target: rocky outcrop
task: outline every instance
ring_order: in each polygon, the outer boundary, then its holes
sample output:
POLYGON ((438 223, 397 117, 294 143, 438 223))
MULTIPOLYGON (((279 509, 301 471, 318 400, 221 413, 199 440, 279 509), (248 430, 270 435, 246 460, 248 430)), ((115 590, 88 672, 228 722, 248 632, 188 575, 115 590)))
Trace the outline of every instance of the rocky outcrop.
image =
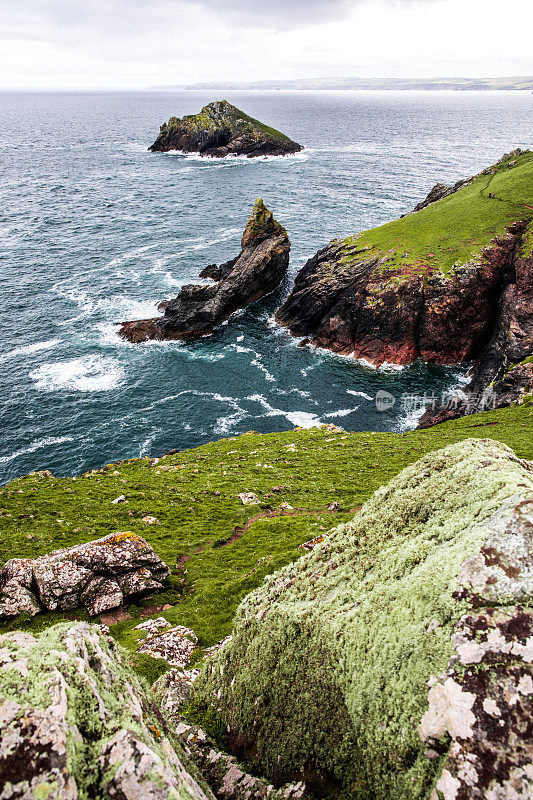
POLYGON ((192 339, 209 334, 236 311, 259 299, 276 288, 286 273, 289 262, 290 241, 285 230, 274 218, 260 198, 255 204, 246 226, 241 242, 241 253, 237 258, 217 268, 213 264, 203 274, 216 280, 218 284, 184 286, 177 297, 166 304, 162 318, 122 323, 119 333, 124 338, 132 342, 140 342, 152 339, 192 339))
POLYGON ((521 369, 508 378, 509 371, 533 354, 533 197, 529 198, 533 153, 516 150, 480 174, 447 187, 438 183, 415 211, 401 219, 355 237, 334 241, 311 258, 298 274, 292 292, 276 314, 277 322, 308 343, 378 366, 387 363, 405 365, 419 358, 429 363, 448 364, 473 362, 472 380, 465 393, 427 411, 421 422, 423 426, 481 409, 474 399, 490 389, 492 406, 505 405, 513 398, 527 394, 531 385, 529 370, 521 369), (463 252, 463 258, 452 261, 455 252, 463 252))
POLYGON ((387 256, 369 260, 367 252, 349 251, 350 261, 346 266, 347 249, 345 242, 333 242, 308 261, 296 278, 293 291, 276 314, 276 319, 296 336, 309 337, 312 344, 380 366, 384 363, 408 364, 420 357, 428 362, 445 364, 469 361, 479 356, 491 337, 502 291, 514 277, 514 256, 525 226, 511 226, 507 235, 494 240, 478 259, 457 267, 448 274, 409 266, 386 269, 387 256))
POLYGON ((9 618, 25 612, 33 616, 41 611, 67 611, 83 605, 92 616, 120 606, 125 598, 144 594, 162 589, 165 578, 170 574, 170 570, 144 539, 130 532, 119 532, 84 544, 61 550, 33 559, 10 559, 0 571, 0 618, 9 618))
POLYGON ((227 730, 234 752, 279 785, 290 779, 305 779, 316 789, 337 784, 342 797, 405 800, 525 800, 533 791, 531 764, 531 721, 533 717, 533 470, 507 447, 490 440, 467 440, 426 456, 376 492, 351 522, 333 530, 311 552, 274 574, 244 600, 237 612, 232 640, 205 664, 193 687, 193 701, 217 715, 227 730))
POLYGON ((472 367, 470 382, 463 392, 450 400, 445 406, 438 404, 426 411, 419 421, 419 427, 426 428, 449 419, 483 410, 483 404, 489 408, 506 406, 523 400, 525 396, 533 394, 533 295, 533 224, 530 224, 517 239, 506 275, 506 282, 498 300, 491 337, 472 367))
POLYGON ((169 121, 161 126, 159 135, 154 143, 149 149, 154 152, 164 152, 175 150, 187 153, 195 152, 204 156, 223 157, 230 155, 244 155, 250 158, 267 155, 274 156, 286 155, 300 152, 303 148, 287 136, 249 116, 226 101, 218 101, 205 106, 199 114, 181 118, 171 117, 169 121))
POLYGON ((55 626, 37 636, 15 631, 0 637, 0 800, 31 798, 38 800, 75 800, 79 798, 114 798, 122 800, 214 800, 212 793, 188 759, 181 745, 165 727, 165 723, 126 663, 120 650, 103 626, 80 624, 55 626))

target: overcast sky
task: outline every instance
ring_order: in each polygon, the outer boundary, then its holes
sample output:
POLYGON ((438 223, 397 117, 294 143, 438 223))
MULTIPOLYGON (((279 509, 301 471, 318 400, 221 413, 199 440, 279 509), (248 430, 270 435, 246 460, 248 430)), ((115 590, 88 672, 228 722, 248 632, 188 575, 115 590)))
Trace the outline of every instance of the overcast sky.
POLYGON ((214 80, 252 80, 321 77, 491 77, 533 74, 532 38, 533 22, 533 0, 279 0, 71 0, 0 0, 0 88, 146 88, 153 85, 175 85, 214 80))

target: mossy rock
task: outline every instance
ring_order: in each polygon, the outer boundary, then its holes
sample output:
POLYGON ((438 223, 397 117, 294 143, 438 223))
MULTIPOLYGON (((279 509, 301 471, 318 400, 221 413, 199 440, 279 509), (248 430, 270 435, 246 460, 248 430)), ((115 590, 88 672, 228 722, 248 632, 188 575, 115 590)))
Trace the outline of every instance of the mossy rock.
POLYGON ((57 625, 36 637, 26 633, 16 632, 0 636, 0 798, 34 798, 38 800, 84 800, 107 797, 134 800, 215 800, 194 766, 189 763, 183 747, 165 729, 165 723, 151 703, 144 688, 127 667, 120 649, 101 626, 78 623, 57 625))
MULTIPOLYGON (((470 439, 425 456, 376 492, 352 521, 336 528, 312 552, 274 574, 244 600, 237 611, 232 641, 207 663, 195 685, 194 702, 214 709, 226 727, 236 750, 277 783, 297 776, 336 786, 340 797, 361 800, 408 800, 441 798, 444 764, 456 793, 444 793, 444 798, 485 797, 492 777, 479 771, 480 793, 462 795, 460 767, 452 772, 450 742, 454 738, 455 755, 464 742, 450 723, 439 726, 428 710, 428 682, 447 675, 454 685, 444 684, 441 695, 462 698, 461 680, 471 680, 472 670, 487 671, 487 687, 496 669, 508 670, 508 654, 525 646, 520 637, 487 660, 473 657, 473 668, 463 667, 468 652, 478 653, 476 641, 454 655, 452 636, 462 618, 479 606, 490 616, 496 607, 531 603, 533 591, 531 526, 524 515, 533 508, 533 478, 530 467, 505 446, 494 441, 470 439), (422 718, 433 739, 430 750, 419 729, 422 718)), ((474 732, 486 725, 490 733, 467 742, 466 760, 471 766, 488 759, 474 748, 497 731, 473 704, 474 732)), ((514 744, 493 744, 504 774, 494 791, 505 783, 514 768, 525 770, 520 758, 510 751, 514 744)), ((531 680, 531 667, 525 655, 516 668, 522 670, 515 680, 531 680)), ((500 716, 507 722, 515 711, 510 706, 500 716)), ((523 747, 525 732, 514 737, 523 747)), ((523 718, 516 728, 528 729, 523 718)), ((478 700, 472 689, 467 695, 478 700)))

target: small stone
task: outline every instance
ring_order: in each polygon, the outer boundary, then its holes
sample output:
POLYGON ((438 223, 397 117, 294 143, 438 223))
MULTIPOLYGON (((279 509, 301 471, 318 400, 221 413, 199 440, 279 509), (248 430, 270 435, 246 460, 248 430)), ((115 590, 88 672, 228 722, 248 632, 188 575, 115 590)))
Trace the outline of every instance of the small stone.
POLYGON ((123 495, 118 496, 118 497, 111 501, 113 505, 114 504, 117 504, 122 503, 126 501, 126 497, 123 495))
POLYGON ((252 492, 244 492, 237 495, 241 501, 243 505, 255 504, 259 504, 260 500, 258 496, 252 492))

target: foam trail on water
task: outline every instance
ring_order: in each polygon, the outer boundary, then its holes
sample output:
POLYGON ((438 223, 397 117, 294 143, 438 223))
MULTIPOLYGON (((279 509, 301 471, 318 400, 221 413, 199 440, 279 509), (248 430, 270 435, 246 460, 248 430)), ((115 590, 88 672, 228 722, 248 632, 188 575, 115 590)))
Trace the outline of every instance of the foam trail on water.
POLYGON ((365 392, 347 389, 346 392, 347 393, 354 396, 359 396, 369 401, 371 401, 375 398, 373 398, 365 392))
POLYGON ((270 405, 262 395, 257 395, 248 396, 246 399, 260 403, 267 412, 265 415, 269 417, 276 416, 283 416, 295 426, 306 428, 311 428, 320 425, 321 421, 319 416, 311 412, 299 411, 285 411, 277 409, 270 405))
POLYGON ((7 353, 0 355, 0 362, 1 362, 20 355, 30 355, 34 353, 55 348, 63 340, 59 339, 54 339, 15 348, 7 353))
POLYGON ((58 362, 46 363, 30 373, 30 377, 34 382, 37 389, 47 392, 63 390, 69 390, 83 392, 91 392, 108 391, 118 387, 125 381, 125 370, 117 360, 94 355, 90 355, 80 358, 58 362))
POLYGON ((358 410, 359 406, 349 409, 341 409, 337 411, 324 414, 324 418, 328 418, 343 417, 350 415, 358 410))
POLYGON ((67 436, 60 437, 49 437, 34 442, 26 448, 15 452, 7 456, 0 456, 0 463, 7 463, 21 456, 32 453, 42 448, 73 441, 73 437, 67 436))

